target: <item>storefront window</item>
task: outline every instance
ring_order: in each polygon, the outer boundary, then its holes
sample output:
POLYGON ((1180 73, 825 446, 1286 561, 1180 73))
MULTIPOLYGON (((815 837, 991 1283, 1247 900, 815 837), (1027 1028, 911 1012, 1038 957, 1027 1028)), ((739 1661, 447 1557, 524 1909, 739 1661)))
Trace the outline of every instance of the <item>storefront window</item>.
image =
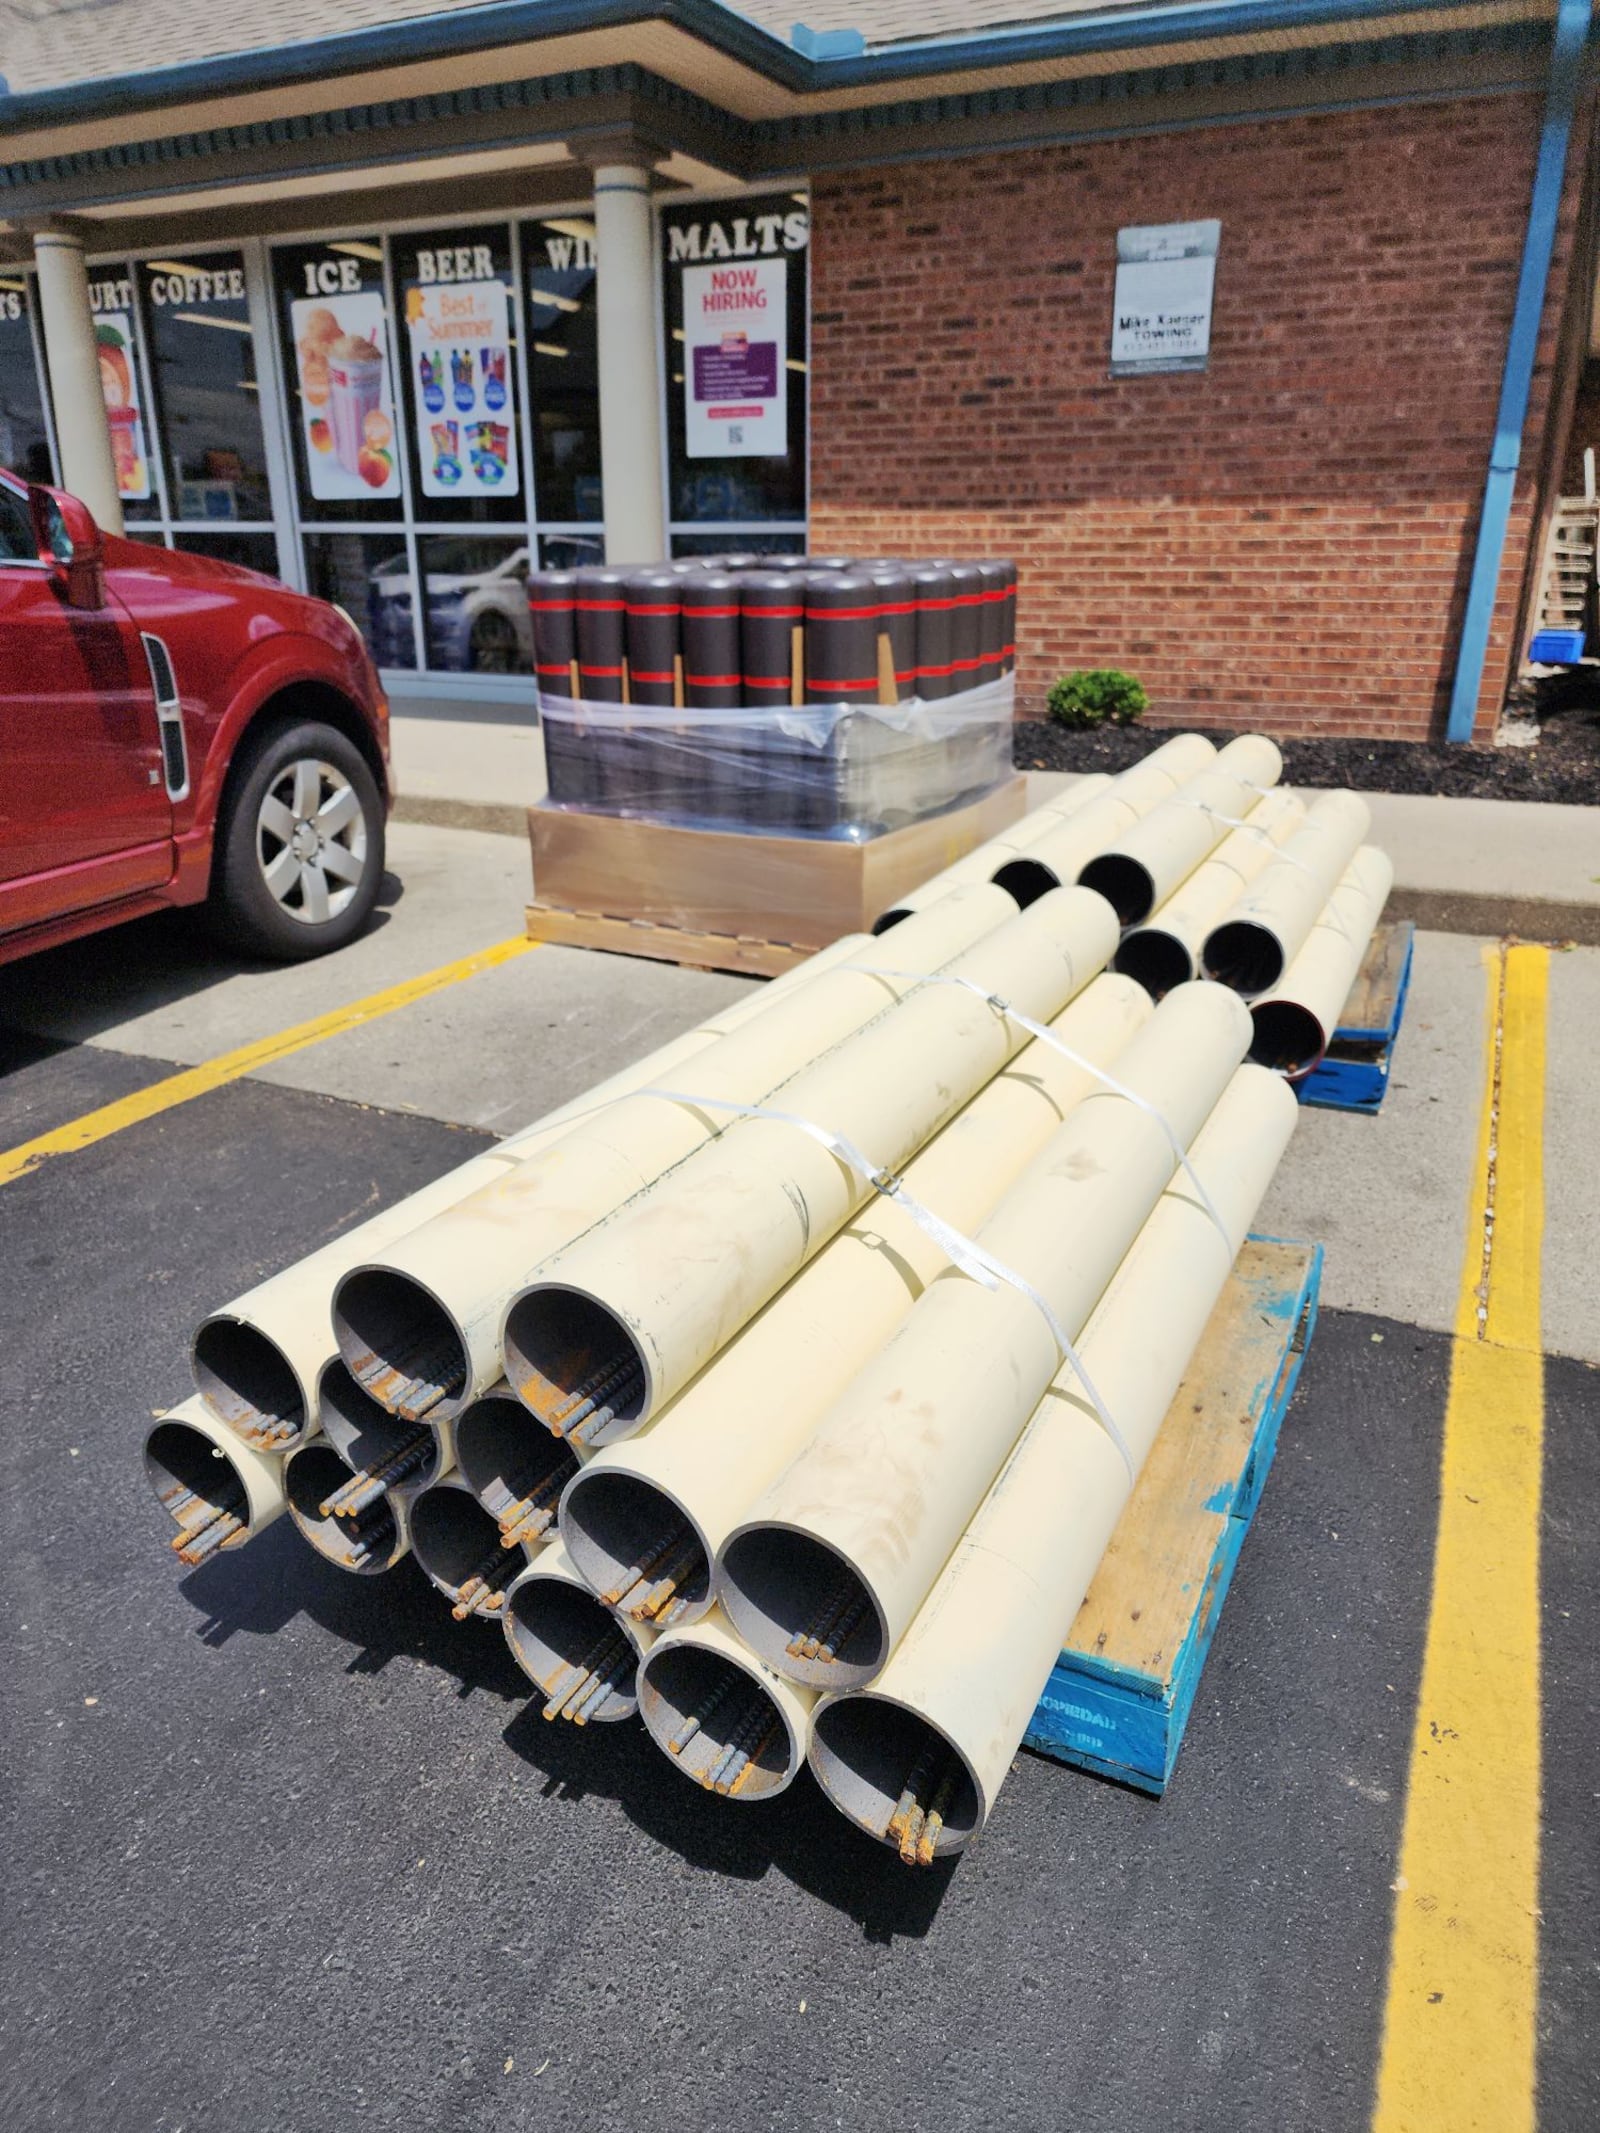
POLYGON ((427 664, 434 671, 499 674, 532 672, 532 639, 527 597, 529 558, 527 542, 456 536, 422 537, 417 542, 425 595, 424 618, 427 664))
POLYGON ((238 565, 276 578, 279 573, 276 537, 270 532, 230 532, 208 533, 181 529, 174 535, 174 544, 177 548, 238 565))
POLYGON ((540 568, 564 570, 605 563, 604 533, 598 530, 592 534, 559 534, 540 536, 540 568))
POLYGON ((55 480, 34 338, 31 284, 26 276, 0 269, 0 463, 25 480, 52 484, 55 480))
POLYGON ((360 627, 375 661, 385 668, 414 669, 417 663, 413 625, 413 591, 404 536, 359 534, 308 534, 304 542, 308 591, 341 606, 360 627))
POLYGON ((396 296, 404 322, 403 346, 397 344, 413 512, 418 521, 525 521, 529 511, 523 492, 521 418, 510 237, 505 225, 417 232, 390 240, 396 296))
POLYGON ((662 210, 661 233, 669 355, 667 400, 670 512, 674 527, 776 521, 803 525, 806 512, 807 418, 807 273, 809 214, 804 195, 785 192, 716 202, 689 202, 662 210))
POLYGON ((525 224, 522 231, 530 392, 533 407, 535 476, 541 520, 554 524, 580 525, 602 521, 602 507, 594 224, 582 217, 562 217, 525 224))
POLYGON ((144 261, 137 269, 163 445, 170 517, 179 521, 269 521, 271 517, 259 393, 242 254, 230 250, 179 260, 144 261))
POLYGON ((273 252, 274 277, 301 519, 334 523, 396 521, 402 517, 404 481, 395 389, 396 348, 385 296, 382 246, 374 236, 283 247, 273 252))
POLYGON ((122 262, 90 268, 89 287, 97 343, 101 383, 109 423, 118 490, 126 520, 156 519, 162 515, 155 475, 155 444, 138 332, 133 269, 122 262))

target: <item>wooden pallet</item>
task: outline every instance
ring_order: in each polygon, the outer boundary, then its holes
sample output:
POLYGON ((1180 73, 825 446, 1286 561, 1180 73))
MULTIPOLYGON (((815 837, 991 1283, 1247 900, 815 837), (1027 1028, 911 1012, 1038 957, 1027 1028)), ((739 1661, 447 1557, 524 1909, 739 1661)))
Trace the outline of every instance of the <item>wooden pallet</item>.
POLYGON ((1033 1717, 1025 1744, 1055 1758, 1159 1796, 1169 1782, 1229 1585, 1262 1491, 1315 1321, 1322 1263, 1322 1247, 1252 1237, 1243 1248, 1033 1717))
POLYGON ((1415 929, 1410 920, 1381 923, 1376 930, 1325 1057, 1298 1088, 1302 1103, 1319 1107, 1375 1113, 1382 1104, 1388 1084, 1394 1048, 1406 1004, 1413 962, 1415 929))
POLYGON ((526 931, 532 940, 666 961, 687 967, 773 977, 818 952, 813 945, 795 945, 750 936, 725 934, 530 902, 525 908, 526 931))

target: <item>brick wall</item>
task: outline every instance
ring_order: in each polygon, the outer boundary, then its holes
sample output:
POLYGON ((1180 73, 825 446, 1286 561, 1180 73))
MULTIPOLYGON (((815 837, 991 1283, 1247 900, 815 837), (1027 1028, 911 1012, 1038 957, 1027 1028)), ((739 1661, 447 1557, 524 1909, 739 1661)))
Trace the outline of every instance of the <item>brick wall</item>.
MULTIPOLYGON (((813 184, 812 541, 821 550, 1014 553, 1023 567, 1021 690, 1035 704, 1055 673, 1086 664, 1127 665, 1147 683, 1159 721, 1410 737, 1441 731, 1512 306, 1541 112, 1535 97, 1502 98, 1214 128, 818 177, 813 184), (1107 366, 1117 227, 1210 217, 1223 222, 1208 373, 1110 381, 1107 366)), ((1526 471, 1516 501, 1479 722, 1486 733, 1503 690, 1535 499, 1526 471)), ((1563 223, 1522 467, 1537 466, 1577 200, 1574 183, 1563 223)))

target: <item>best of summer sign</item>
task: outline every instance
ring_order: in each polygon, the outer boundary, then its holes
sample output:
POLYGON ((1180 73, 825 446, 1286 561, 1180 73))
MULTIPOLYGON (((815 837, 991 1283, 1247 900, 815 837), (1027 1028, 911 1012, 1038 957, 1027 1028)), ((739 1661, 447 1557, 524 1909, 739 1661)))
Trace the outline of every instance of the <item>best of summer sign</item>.
POLYGON ((1123 228, 1118 234, 1110 372, 1112 376, 1205 370, 1208 360, 1215 270, 1220 238, 1220 220, 1207 220, 1181 224, 1123 228))
POLYGON ((506 287, 497 279, 455 280, 437 270, 450 260, 490 274, 489 249, 485 245, 417 255, 422 284, 408 291, 407 304, 422 490, 425 496, 515 494, 520 486, 510 382, 510 335, 506 287))
POLYGON ((683 275, 686 447, 688 457, 782 456, 787 452, 786 267, 782 258, 730 259, 724 263, 685 267, 683 275))

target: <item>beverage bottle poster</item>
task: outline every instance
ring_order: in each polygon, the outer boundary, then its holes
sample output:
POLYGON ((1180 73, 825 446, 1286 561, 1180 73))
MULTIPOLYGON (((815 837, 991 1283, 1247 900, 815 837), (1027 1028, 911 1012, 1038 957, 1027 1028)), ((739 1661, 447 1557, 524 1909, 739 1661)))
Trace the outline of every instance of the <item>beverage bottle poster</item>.
POLYGON ((310 489, 315 499, 328 500, 400 496, 401 477, 387 345, 388 325, 381 294, 361 292, 294 301, 290 312, 295 343, 298 393, 310 489))
POLYGON ((782 456, 787 452, 786 263, 780 258, 685 268, 683 275, 684 369, 687 453, 689 457, 782 456))
POLYGON ((491 280, 418 286, 407 291, 406 310, 410 333, 413 396, 422 491, 429 497, 515 495, 520 485, 511 382, 511 359, 507 291, 502 281, 491 280))
POLYGON ((100 379, 110 432, 119 497, 132 501, 148 499, 152 493, 148 451, 141 411, 130 315, 120 312, 99 312, 94 319, 100 379))

